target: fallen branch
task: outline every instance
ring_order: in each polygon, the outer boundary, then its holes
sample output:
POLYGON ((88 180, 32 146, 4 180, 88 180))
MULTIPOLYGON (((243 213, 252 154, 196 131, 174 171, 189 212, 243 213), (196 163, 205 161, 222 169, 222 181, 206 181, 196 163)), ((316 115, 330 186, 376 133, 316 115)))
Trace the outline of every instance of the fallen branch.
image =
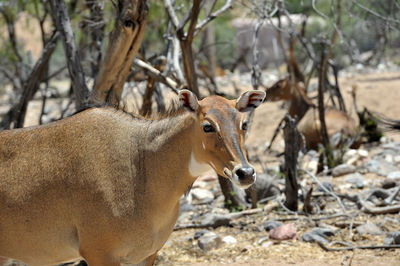
POLYGON ((400 212, 400 204, 389 206, 381 207, 377 207, 373 206, 369 203, 366 201, 365 201, 358 196, 358 203, 361 204, 361 208, 360 209, 364 212, 370 214, 381 214, 396 213, 400 212))
POLYGON ((397 188, 389 197, 384 200, 386 204, 391 204, 392 201, 396 198, 400 191, 400 186, 397 187, 397 188))
MULTIPOLYGON (((353 215, 349 214, 339 213, 341 214, 336 214, 327 216, 311 217, 312 216, 298 217, 290 217, 274 219, 277 221, 293 221, 301 219, 302 220, 309 220, 316 221, 327 220, 342 217, 353 217, 351 216, 353 215)), ((298 214, 296 215, 302 215, 300 214, 302 213, 298 214)))
MULTIPOLYGON (((239 212, 235 213, 231 213, 224 215, 224 219, 229 220, 236 219, 246 215, 252 215, 260 213, 264 210, 261 209, 249 209, 251 210, 246 210, 239 212)), ((212 227, 214 228, 219 226, 221 225, 217 225, 214 223, 202 223, 198 224, 175 225, 174 231, 186 229, 197 228, 207 228, 212 227)))
POLYGON ((330 191, 327 189, 325 187, 318 179, 314 174, 309 171, 308 171, 304 169, 298 169, 304 172, 313 178, 316 183, 327 193, 334 197, 337 201, 341 207, 344 213, 346 213, 346 209, 339 196, 334 193, 335 192, 330 191))
POLYGON ((387 249, 396 248, 400 248, 400 245, 382 245, 372 246, 374 245, 368 246, 351 246, 347 247, 331 248, 327 247, 327 246, 320 242, 317 242, 320 247, 326 251, 342 251, 360 249, 387 249))

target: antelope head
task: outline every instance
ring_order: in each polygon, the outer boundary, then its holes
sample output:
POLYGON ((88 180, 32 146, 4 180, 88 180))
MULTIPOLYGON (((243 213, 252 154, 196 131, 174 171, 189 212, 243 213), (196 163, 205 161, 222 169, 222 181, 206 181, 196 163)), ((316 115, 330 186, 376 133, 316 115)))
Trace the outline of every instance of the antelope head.
POLYGON ((248 117, 247 113, 260 105, 263 101, 266 93, 262 91, 250 91, 243 93, 237 100, 228 100, 219 96, 209 96, 198 102, 196 95, 187 90, 182 90, 179 94, 179 98, 181 103, 184 107, 195 115, 195 129, 193 133, 196 140, 193 146, 195 161, 200 164, 208 164, 220 175, 230 179, 235 184, 245 189, 255 182, 256 176, 255 170, 249 163, 246 156, 244 144, 248 121, 248 117))

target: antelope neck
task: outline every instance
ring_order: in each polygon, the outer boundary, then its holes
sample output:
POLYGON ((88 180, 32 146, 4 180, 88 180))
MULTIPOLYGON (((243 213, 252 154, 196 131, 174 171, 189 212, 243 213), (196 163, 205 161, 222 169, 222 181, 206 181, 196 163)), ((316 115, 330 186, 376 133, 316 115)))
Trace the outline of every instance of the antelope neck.
POLYGON ((205 170, 205 164, 198 161, 196 154, 199 150, 204 148, 196 133, 196 119, 195 114, 187 113, 157 121, 152 121, 143 128, 145 140, 144 149, 141 156, 144 160, 144 166, 147 179, 153 179, 153 182, 148 181, 147 184, 152 184, 152 188, 147 188, 156 191, 167 191, 175 196, 179 198, 194 181, 198 174, 205 170), (154 172, 152 165, 157 165, 158 172, 154 172))

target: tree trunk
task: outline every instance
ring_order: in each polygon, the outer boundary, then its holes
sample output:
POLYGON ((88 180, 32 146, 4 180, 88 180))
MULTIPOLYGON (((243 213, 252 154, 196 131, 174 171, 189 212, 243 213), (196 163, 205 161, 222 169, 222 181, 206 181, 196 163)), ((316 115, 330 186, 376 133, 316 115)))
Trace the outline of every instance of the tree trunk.
POLYGON ((148 10, 147 0, 119 0, 116 6, 117 14, 115 26, 110 35, 109 42, 105 57, 100 67, 95 86, 94 95, 94 102, 99 103, 106 103, 111 105, 118 106, 121 96, 124 84, 129 74, 133 60, 141 45, 145 29, 148 10))
POLYGON ((73 88, 76 99, 76 109, 81 109, 88 105, 89 99, 89 91, 86 82, 78 51, 75 43, 74 34, 71 25, 68 13, 68 10, 63 0, 51 0, 50 3, 52 11, 53 18, 57 27, 57 29, 60 33, 62 38, 67 61, 68 70, 70 75, 73 88))
POLYGON ((285 176, 286 184, 285 191, 286 199, 285 206, 289 209, 293 211, 297 211, 298 207, 298 189, 299 187, 297 181, 297 164, 298 154, 300 147, 301 136, 297 129, 296 124, 296 120, 290 117, 290 115, 286 115, 285 120, 284 132, 285 148, 285 176))

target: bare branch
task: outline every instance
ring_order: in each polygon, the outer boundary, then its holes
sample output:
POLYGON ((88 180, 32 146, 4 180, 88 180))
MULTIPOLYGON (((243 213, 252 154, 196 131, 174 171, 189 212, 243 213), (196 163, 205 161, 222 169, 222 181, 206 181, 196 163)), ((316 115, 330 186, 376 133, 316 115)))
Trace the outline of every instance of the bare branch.
POLYGON ((51 0, 50 2, 53 14, 53 18, 57 26, 57 29, 61 34, 63 40, 63 44, 67 60, 67 64, 69 73, 72 81, 74 93, 76 97, 76 108, 80 109, 87 105, 89 100, 89 91, 85 80, 85 76, 83 70, 80 60, 78 51, 76 47, 74 36, 66 6, 64 0, 51 0))
POLYGON ((232 0, 226 0, 224 5, 218 10, 214 12, 208 16, 203 20, 201 22, 200 21, 196 27, 196 32, 195 30, 194 36, 198 36, 196 35, 210 22, 223 13, 227 10, 232 7, 232 0))
MULTIPOLYGON (((370 9, 365 6, 354 0, 352 0, 352 4, 353 3, 362 9, 375 16, 385 21, 392 22, 398 24, 400 24, 400 20, 393 19, 388 17, 385 17, 374 11, 370 9)), ((312 0, 314 1, 316 0, 312 0)), ((398 28, 397 29, 398 31, 398 28)))
POLYGON ((171 22, 173 23, 175 29, 177 29, 179 25, 179 21, 172 4, 170 0, 164 0, 164 3, 169 17, 171 22))
POLYGON ((324 191, 332 196, 336 199, 338 203, 341 207, 345 215, 347 211, 345 207, 340 198, 333 192, 325 188, 325 187, 314 174, 309 171, 308 171, 304 169, 298 169, 304 172, 314 179, 314 180, 324 191))
POLYGON ((147 63, 137 58, 135 58, 133 62, 134 62, 134 64, 146 70, 148 75, 160 82, 161 82, 166 85, 170 88, 176 93, 180 90, 178 88, 177 90, 178 84, 178 83, 171 79, 171 78, 163 76, 163 74, 158 70, 147 63))

